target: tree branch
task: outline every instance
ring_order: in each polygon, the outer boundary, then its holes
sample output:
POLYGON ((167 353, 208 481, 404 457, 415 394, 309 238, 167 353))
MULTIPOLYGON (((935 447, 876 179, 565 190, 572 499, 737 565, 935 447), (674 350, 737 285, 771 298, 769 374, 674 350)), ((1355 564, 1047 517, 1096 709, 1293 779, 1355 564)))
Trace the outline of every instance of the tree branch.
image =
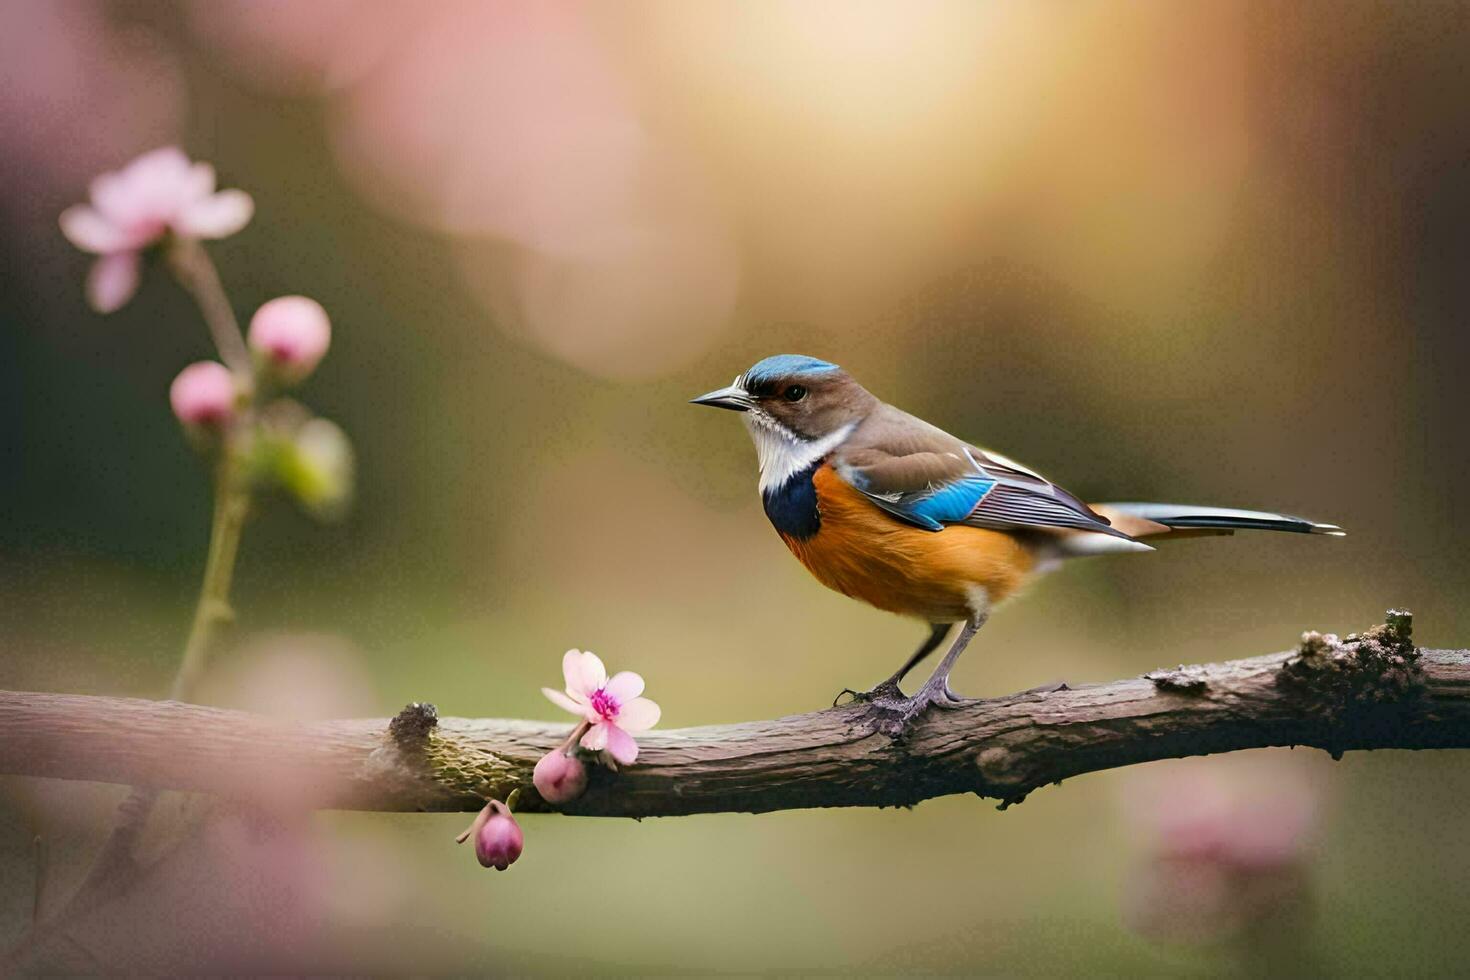
MULTIPOLYGON (((615 774, 595 766, 587 794, 560 809, 575 815, 636 817, 817 807, 911 805, 934 796, 971 792, 1013 804, 1037 788, 1075 775, 1154 760, 1268 746, 1309 745, 1337 754, 1350 749, 1470 748, 1470 650, 1416 650, 1409 639, 1408 614, 1391 614, 1388 624, 1346 639, 1307 633, 1297 651, 1150 673, 1142 678, 1043 693, 1022 693, 925 715, 898 743, 868 730, 859 704, 768 721, 645 733, 638 763, 615 774)), ((411 705, 395 719, 291 723, 223 709, 121 698, 0 691, 0 773, 112 782, 314 807, 388 811, 472 810, 520 785, 524 810, 551 810, 530 788, 535 761, 567 735, 567 726, 511 720, 437 719, 431 705, 411 705)))

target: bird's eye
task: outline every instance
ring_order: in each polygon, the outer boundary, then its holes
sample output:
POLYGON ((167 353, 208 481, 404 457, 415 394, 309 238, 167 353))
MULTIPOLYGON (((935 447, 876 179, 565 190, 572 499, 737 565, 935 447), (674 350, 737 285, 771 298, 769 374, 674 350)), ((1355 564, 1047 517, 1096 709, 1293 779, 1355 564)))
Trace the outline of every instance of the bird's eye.
POLYGON ((784 390, 783 395, 784 399, 790 402, 795 402, 804 398, 807 393, 807 389, 803 386, 795 384, 789 386, 784 390))

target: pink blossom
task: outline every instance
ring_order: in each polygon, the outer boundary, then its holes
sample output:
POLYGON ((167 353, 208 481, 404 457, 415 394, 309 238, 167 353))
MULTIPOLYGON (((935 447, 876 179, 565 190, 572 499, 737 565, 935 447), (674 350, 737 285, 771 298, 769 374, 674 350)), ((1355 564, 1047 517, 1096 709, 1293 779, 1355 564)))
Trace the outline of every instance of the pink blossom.
POLYGON ((224 365, 211 361, 201 361, 187 366, 171 383, 169 395, 173 412, 185 425, 223 426, 233 419, 237 394, 233 375, 224 365))
POLYGON ((1143 845, 1129 876, 1125 902, 1125 917, 1134 931, 1157 941, 1201 944, 1226 940, 1258 942, 1273 928, 1288 940, 1312 892, 1312 844, 1321 820, 1322 800, 1309 769, 1294 760, 1258 756, 1229 762, 1215 758, 1160 766, 1129 781, 1128 812, 1143 845))
POLYGON ((224 238, 242 229, 252 217, 254 204, 248 194, 239 190, 215 191, 215 171, 208 163, 192 163, 178 147, 166 147, 143 154, 118 171, 101 174, 90 185, 90 203, 68 207, 60 216, 61 231, 77 248, 100 256, 87 277, 87 301, 101 313, 111 312, 126 304, 138 287, 141 251, 171 232, 184 237, 224 238))
POLYGON ((330 341, 330 321, 323 307, 312 299, 301 296, 284 296, 269 301, 258 309, 250 323, 248 341, 252 350, 265 359, 280 378, 289 383, 297 383, 310 374, 327 351, 330 341))
POLYGON ((519 858, 523 850, 524 841, 523 834, 507 805, 497 800, 491 800, 476 819, 472 828, 476 856, 481 866, 502 871, 506 869, 519 858))
POLYGON ((637 743, 629 733, 649 729, 657 723, 661 712, 657 703, 641 696, 645 683, 640 675, 627 671, 620 672, 609 679, 602 661, 594 653, 568 650, 563 659, 565 693, 543 687, 543 694, 560 707, 586 720, 591 725, 580 741, 581 746, 591 751, 607 751, 619 764, 632 764, 639 754, 637 743))
POLYGON ((588 779, 586 769, 582 762, 574 756, 569 756, 564 748, 558 747, 539 760, 533 770, 533 783, 543 799, 552 804, 561 804, 577 798, 585 791, 588 779))

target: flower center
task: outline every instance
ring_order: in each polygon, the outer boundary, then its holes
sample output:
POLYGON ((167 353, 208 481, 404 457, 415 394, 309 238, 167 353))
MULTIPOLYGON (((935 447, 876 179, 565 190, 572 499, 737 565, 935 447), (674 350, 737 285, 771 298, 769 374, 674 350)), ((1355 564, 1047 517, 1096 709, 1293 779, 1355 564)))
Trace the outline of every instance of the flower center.
POLYGON ((149 216, 135 220, 127 227, 127 231, 138 240, 149 240, 161 237, 168 227, 166 222, 155 217, 149 216))
POLYGON ((616 719, 620 708, 619 702, 604 690, 600 688, 592 693, 590 700, 591 707, 604 721, 612 721, 616 719))

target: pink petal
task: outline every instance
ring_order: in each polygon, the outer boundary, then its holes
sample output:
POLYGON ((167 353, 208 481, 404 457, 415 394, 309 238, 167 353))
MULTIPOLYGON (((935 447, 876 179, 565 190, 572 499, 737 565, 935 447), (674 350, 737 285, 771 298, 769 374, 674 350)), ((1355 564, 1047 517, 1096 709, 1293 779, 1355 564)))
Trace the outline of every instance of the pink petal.
POLYGON ((599 722, 592 725, 583 736, 580 742, 581 746, 591 751, 600 751, 608 746, 610 725, 604 722, 599 722))
POLYGON ((591 692, 582 690, 581 675, 581 664, 582 654, 580 650, 570 649, 564 654, 563 665, 564 685, 569 694, 576 694, 586 698, 591 692))
POLYGON ((89 187, 90 199, 97 210, 107 219, 115 224, 128 224, 136 217, 125 179, 118 173, 103 173, 92 180, 89 187))
POLYGON ((579 704, 562 692, 544 687, 540 689, 544 696, 554 704, 571 713, 580 717, 586 714, 585 706, 579 704))
POLYGON ((165 180, 176 180, 189 168, 189 158, 178 146, 165 146, 142 154, 127 164, 120 173, 126 177, 136 179, 144 177, 165 180))
POLYGON ((212 239, 226 237, 239 231, 247 224, 253 215, 254 207, 253 200, 243 191, 232 189, 211 195, 200 200, 186 203, 182 212, 174 221, 176 229, 183 234, 212 239))
POLYGON ((111 222, 98 211, 86 205, 75 205, 64 210, 60 216, 59 223, 63 234, 72 244, 81 250, 97 254, 105 254, 122 250, 133 246, 129 235, 111 222))
POLYGON ((581 690, 585 692, 588 697, 607 683, 607 674, 604 664, 598 656, 590 651, 581 652, 578 669, 576 685, 569 685, 569 691, 581 690))
POLYGON ((183 200, 187 202, 197 201, 208 197, 214 193, 216 185, 216 176, 214 168, 208 163, 199 162, 191 165, 183 181, 181 195, 183 200))
POLYGON ((123 227, 161 222, 172 217, 181 198, 180 192, 189 172, 188 157, 178 147, 164 147, 139 156, 117 172, 103 174, 93 180, 90 187, 92 202, 101 213, 115 224, 123 227))
POLYGON ((618 726, 608 725, 607 740, 607 750, 618 763, 625 765, 632 764, 638 757, 638 745, 631 735, 618 726))
POLYGON ((88 274, 85 289, 88 302, 98 313, 111 313, 122 307, 136 293, 140 280, 140 254, 129 250, 104 256, 95 261, 88 274))
POLYGON ((632 700, 642 694, 645 685, 641 676, 636 673, 623 670, 607 681, 605 689, 607 693, 620 703, 632 700))
POLYGON ((177 146, 168 146, 151 151, 136 158, 118 172, 118 176, 136 192, 155 192, 179 187, 187 178, 190 166, 189 157, 177 146))
POLYGON ((118 175, 118 186, 110 192, 115 211, 103 206, 101 198, 95 201, 103 212, 123 225, 169 221, 178 215, 181 206, 185 204, 190 165, 187 157, 177 147, 167 147, 141 156, 125 167, 118 175))
POLYGON ((642 731, 653 727, 660 720, 661 712, 659 705, 647 698, 637 697, 622 704, 618 713, 617 722, 618 727, 631 731, 642 731))

